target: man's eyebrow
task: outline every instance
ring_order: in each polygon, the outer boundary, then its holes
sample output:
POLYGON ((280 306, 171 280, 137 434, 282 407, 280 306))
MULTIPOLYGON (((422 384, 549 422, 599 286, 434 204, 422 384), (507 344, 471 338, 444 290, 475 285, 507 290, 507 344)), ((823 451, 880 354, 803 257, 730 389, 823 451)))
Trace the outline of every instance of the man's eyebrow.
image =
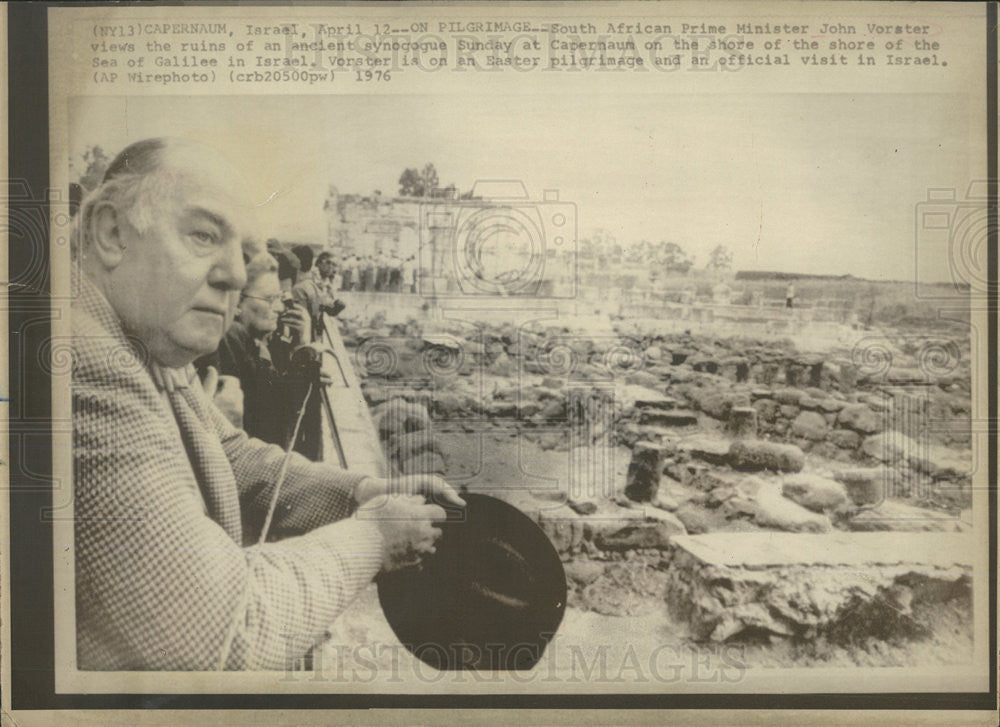
POLYGON ((185 215, 193 217, 203 217, 222 230, 228 232, 232 231, 231 225, 221 216, 203 207, 194 206, 185 209, 185 215))

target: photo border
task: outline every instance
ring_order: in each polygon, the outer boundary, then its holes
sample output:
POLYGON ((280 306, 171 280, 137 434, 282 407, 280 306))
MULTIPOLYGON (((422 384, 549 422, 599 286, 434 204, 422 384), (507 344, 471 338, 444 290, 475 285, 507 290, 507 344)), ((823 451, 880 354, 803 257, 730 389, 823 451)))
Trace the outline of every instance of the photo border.
MULTIPOLYGON (((997 300, 988 300, 989 420, 988 444, 989 504, 989 651, 990 691, 969 693, 787 694, 637 694, 539 695, 235 694, 56 694, 55 689, 53 612, 54 606, 52 522, 38 516, 53 505, 52 489, 38 489, 37 480, 52 476, 51 380, 45 372, 29 368, 51 331, 52 312, 47 297, 49 250, 46 246, 39 287, 8 285, 9 351, 23 351, 23 359, 10 361, 9 398, 20 402, 19 416, 11 419, 7 429, 11 442, 30 434, 37 446, 10 450, 8 515, 10 531, 8 591, 10 604, 10 678, 5 710, 90 709, 325 709, 404 708, 682 709, 995 710, 997 701, 997 300), (16 381, 26 385, 23 393, 10 388, 16 381)), ((31 2, 7 4, 9 91, 9 180, 23 181, 31 197, 10 199, 12 212, 42 205, 48 233, 48 201, 43 192, 49 188, 48 8, 75 5, 70 3, 31 2)), ((989 221, 987 273, 994 296, 997 283, 997 4, 986 3, 988 206, 989 221)), ((37 264, 30 246, 8 246, 8 270, 15 271, 37 264)), ((98 7, 129 7, 138 3, 88 3, 98 7)))

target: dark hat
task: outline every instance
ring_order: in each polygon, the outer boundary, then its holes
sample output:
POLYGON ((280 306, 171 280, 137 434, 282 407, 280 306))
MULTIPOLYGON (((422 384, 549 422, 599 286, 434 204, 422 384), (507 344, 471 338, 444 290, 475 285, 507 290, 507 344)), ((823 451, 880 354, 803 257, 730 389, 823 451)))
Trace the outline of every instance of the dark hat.
POLYGON ((300 244, 292 247, 291 250, 298 258, 303 272, 308 272, 312 266, 314 258, 314 251, 311 246, 304 244, 300 244))
POLYGON ((273 239, 267 240, 267 251, 278 261, 279 269, 278 273, 280 281, 288 278, 295 279, 301 266, 299 258, 289 250, 285 244, 273 239))
POLYGON ((386 619, 401 642, 420 660, 441 670, 528 670, 536 664, 562 621, 567 593, 565 574, 558 554, 544 532, 522 512, 501 500, 482 494, 462 494, 467 508, 448 510, 448 520, 440 525, 443 532, 434 554, 424 558, 420 565, 382 574, 378 580, 379 599, 386 619))

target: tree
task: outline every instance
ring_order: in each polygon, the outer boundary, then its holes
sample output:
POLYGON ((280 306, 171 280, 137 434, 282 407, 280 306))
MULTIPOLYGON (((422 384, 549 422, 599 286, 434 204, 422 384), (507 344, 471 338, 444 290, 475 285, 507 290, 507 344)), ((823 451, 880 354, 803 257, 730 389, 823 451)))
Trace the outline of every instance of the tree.
POLYGON ((646 240, 642 240, 630 246, 626 252, 624 258, 626 262, 635 264, 645 262, 651 262, 651 257, 653 254, 653 245, 646 240))
MULTIPOLYGON (((439 176, 433 163, 427 163, 422 170, 411 168, 406 168, 399 179, 399 196, 418 197, 425 197, 434 195, 439 188, 439 176)), ((451 184, 448 188, 455 189, 455 185, 451 184)))
POLYGON ((692 266, 694 261, 687 254, 679 244, 672 242, 661 241, 656 247, 656 253, 653 258, 662 265, 669 272, 673 272, 682 274, 686 274, 692 266))
POLYGON ((579 242, 579 250, 582 256, 586 258, 613 257, 621 255, 621 247, 617 242, 616 238, 609 232, 601 228, 594 228, 587 237, 582 238, 579 242))
POLYGON ((719 272, 731 269, 732 265, 733 257, 732 253, 724 246, 720 244, 715 247, 710 254, 707 269, 719 272))
POLYGON ((432 163, 427 163, 420 173, 420 178, 423 185, 423 192, 424 196, 430 196, 432 192, 438 188, 439 180, 436 169, 432 163))
POLYGON ((399 180, 399 192, 400 196, 423 196, 424 192, 423 183, 420 174, 416 168, 407 168, 402 174, 399 180))

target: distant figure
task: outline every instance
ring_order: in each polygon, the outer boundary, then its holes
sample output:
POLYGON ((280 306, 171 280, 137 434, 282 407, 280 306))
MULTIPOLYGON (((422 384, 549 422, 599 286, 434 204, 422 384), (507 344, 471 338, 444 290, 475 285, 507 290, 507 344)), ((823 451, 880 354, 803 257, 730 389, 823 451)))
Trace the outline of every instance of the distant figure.
POLYGON ((371 254, 365 256, 363 263, 362 282, 363 280, 362 290, 369 291, 374 290, 375 275, 374 270, 374 260, 371 254))
POLYGON ((323 265, 323 272, 317 271, 318 274, 312 274, 312 249, 304 245, 292 248, 302 263, 302 268, 291 293, 294 302, 307 310, 312 320, 311 340, 318 339, 323 328, 323 313, 336 317, 346 306, 339 300, 333 297, 332 287, 327 284, 325 275, 335 274, 335 263, 330 252, 322 252, 318 259, 323 265))
POLYGON ((793 308, 794 306, 795 291, 794 284, 790 283, 786 291, 786 308, 793 308))
POLYGON ((390 252, 388 260, 388 279, 387 286, 390 292, 397 293, 401 292, 402 274, 401 265, 401 261, 395 252, 390 252))
POLYGON ((388 258, 383 251, 377 251, 375 258, 375 274, 374 291, 381 292, 387 288, 389 268, 388 258))
POLYGON ((333 255, 330 251, 323 251, 317 256, 313 270, 313 274, 312 278, 317 286, 326 297, 332 300, 338 291, 340 282, 338 274, 338 267, 333 255))
POLYGON ((355 272, 354 271, 354 260, 353 256, 345 256, 342 261, 341 268, 341 283, 340 290, 345 292, 352 290, 355 272))
POLYGON ((402 265, 403 291, 410 293, 416 293, 416 265, 414 257, 412 255, 404 261, 402 265))

